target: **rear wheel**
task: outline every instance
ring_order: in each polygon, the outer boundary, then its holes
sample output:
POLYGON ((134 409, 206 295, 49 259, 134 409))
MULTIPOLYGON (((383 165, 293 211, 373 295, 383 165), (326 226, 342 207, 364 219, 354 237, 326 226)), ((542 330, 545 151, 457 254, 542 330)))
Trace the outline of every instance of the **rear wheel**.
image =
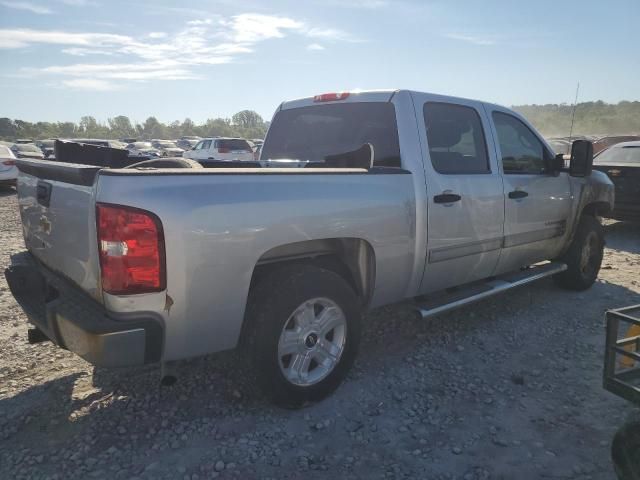
POLYGON ((604 233, 602 225, 595 217, 584 215, 580 220, 573 240, 569 248, 559 260, 567 264, 567 270, 558 274, 554 278, 558 284, 565 288, 576 290, 584 290, 589 288, 596 280, 602 263, 604 247, 604 233))
POLYGON ((251 294, 247 312, 247 342, 257 380, 273 401, 279 405, 291 408, 296 408, 323 398, 335 390, 345 377, 355 358, 360 336, 360 308, 357 296, 349 284, 340 276, 334 272, 310 265, 296 265, 277 270, 260 281, 251 294))

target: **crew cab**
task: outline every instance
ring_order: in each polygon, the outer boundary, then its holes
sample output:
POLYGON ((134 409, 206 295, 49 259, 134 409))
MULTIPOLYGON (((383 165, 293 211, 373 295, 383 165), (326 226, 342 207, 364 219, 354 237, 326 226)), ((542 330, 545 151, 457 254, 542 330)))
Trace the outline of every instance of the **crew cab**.
POLYGON ((297 406, 323 398, 340 384, 355 359, 366 310, 402 301, 414 302, 416 313, 426 318, 550 275, 565 288, 583 290, 594 284, 602 261, 604 237, 598 217, 613 208, 613 185, 604 173, 591 171, 592 145, 584 140, 574 142, 569 169, 525 119, 510 109, 479 101, 403 90, 324 94, 282 103, 274 115, 257 164, 268 163, 270 168, 239 168, 243 162, 230 162, 230 168, 203 169, 198 163, 176 158, 175 168, 166 168, 170 159, 145 162, 144 168, 114 168, 19 159, 18 196, 27 251, 14 256, 6 275, 13 294, 29 316, 32 342, 48 339, 97 365, 113 367, 172 361, 242 347, 254 366, 255 378, 278 405, 297 406), (292 160, 305 168, 277 168, 272 165, 292 160))

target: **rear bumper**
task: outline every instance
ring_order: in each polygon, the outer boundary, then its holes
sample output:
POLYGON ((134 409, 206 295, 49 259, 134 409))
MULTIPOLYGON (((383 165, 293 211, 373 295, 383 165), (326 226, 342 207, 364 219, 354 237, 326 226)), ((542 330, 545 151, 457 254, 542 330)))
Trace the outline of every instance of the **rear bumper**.
POLYGON ((118 314, 110 312, 72 283, 42 266, 28 251, 12 256, 12 265, 5 270, 5 276, 12 293, 25 312, 30 322, 40 330, 54 343, 77 354, 88 362, 100 367, 117 367, 141 365, 161 361, 164 338, 164 326, 161 318, 156 314, 149 312, 118 314))

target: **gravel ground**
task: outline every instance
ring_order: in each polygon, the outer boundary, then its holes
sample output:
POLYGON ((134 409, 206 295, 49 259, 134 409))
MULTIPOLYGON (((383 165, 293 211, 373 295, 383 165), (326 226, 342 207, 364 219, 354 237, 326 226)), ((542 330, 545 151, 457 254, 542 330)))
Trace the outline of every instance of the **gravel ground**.
MULTIPOLYGON (((345 384, 327 401, 295 412, 271 407, 247 380, 242 362, 234 352, 178 363, 179 382, 171 387, 160 387, 156 369, 108 370, 95 369, 75 355, 48 344, 27 345, 25 317, 9 292, 3 276, 0 283, 0 479, 147 478, 151 479, 268 478, 364 478, 497 479, 614 479, 608 452, 613 433, 633 408, 601 388, 604 310, 640 302, 640 226, 607 222, 608 245, 600 281, 591 290, 581 293, 561 291, 549 279, 428 321, 417 321, 408 305, 383 308, 368 316, 359 360, 345 384)), ((0 190, 0 269, 6 268, 10 253, 24 249, 14 191, 0 190)))

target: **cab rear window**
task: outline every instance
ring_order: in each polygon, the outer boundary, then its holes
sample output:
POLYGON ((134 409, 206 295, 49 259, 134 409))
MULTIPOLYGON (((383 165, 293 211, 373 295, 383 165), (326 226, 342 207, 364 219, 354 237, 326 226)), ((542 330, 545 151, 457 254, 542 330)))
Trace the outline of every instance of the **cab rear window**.
POLYGON ((358 150, 369 142, 374 148, 374 166, 401 167, 401 161, 396 118, 394 105, 390 103, 373 102, 349 103, 317 105, 279 111, 275 116, 262 149, 261 159, 293 159, 321 164, 334 157, 358 150))

